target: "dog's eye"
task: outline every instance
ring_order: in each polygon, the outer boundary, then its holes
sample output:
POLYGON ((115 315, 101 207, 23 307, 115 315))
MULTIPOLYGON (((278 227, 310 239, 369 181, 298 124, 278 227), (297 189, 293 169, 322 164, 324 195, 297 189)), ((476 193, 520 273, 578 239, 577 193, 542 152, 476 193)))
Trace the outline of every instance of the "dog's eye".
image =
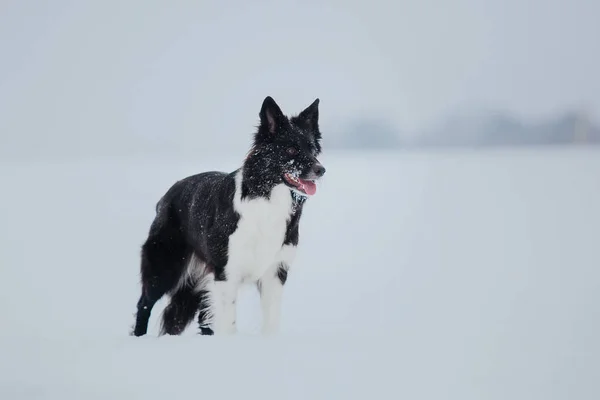
POLYGON ((298 151, 297 149, 293 147, 289 147, 288 149, 287 147, 287 152, 290 156, 294 156, 297 155, 298 151))

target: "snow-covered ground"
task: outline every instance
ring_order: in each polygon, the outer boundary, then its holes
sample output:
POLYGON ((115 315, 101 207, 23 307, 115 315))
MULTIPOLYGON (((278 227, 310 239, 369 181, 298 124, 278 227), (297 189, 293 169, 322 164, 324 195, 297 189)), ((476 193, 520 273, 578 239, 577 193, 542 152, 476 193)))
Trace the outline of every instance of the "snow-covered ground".
POLYGON ((326 179, 306 207, 301 228, 301 248, 285 289, 281 335, 267 339, 256 335, 260 320, 257 294, 248 287, 239 300, 240 335, 231 338, 199 337, 193 324, 182 337, 157 337, 158 319, 166 301, 160 301, 152 316, 150 334, 142 339, 128 336, 139 292, 138 279, 139 250, 154 213, 155 202, 176 179, 206 169, 234 169, 241 157, 184 159, 89 160, 84 162, 4 163, 0 165, 0 399, 171 399, 192 398, 235 399, 544 399, 599 399, 600 391, 600 150, 548 149, 541 150, 461 151, 431 153, 331 154, 322 158, 327 170, 326 179))

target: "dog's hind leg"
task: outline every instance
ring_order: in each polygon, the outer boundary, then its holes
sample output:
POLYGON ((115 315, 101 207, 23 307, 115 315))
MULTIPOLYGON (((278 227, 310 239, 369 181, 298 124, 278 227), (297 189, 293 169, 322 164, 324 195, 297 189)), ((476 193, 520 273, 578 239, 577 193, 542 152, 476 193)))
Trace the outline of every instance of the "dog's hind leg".
POLYGON ((193 319, 196 313, 199 312, 198 319, 201 334, 206 335, 213 335, 211 327, 212 319, 212 313, 210 297, 207 285, 212 279, 212 275, 206 271, 204 263, 199 262, 197 257, 192 256, 192 262, 189 263, 188 272, 182 279, 178 288, 173 295, 169 304, 163 313, 162 334, 177 335, 181 334, 187 327, 193 319))
POLYGON ((170 302, 163 312, 162 321, 161 334, 176 335, 180 335, 194 318, 201 300, 201 295, 194 290, 194 287, 185 285, 178 289, 173 295, 170 302))
POLYGON ((198 318, 198 323, 201 335, 213 335, 214 333, 211 326, 211 319, 212 315, 211 312, 210 295, 207 290, 202 290, 199 292, 200 300, 198 307, 199 311, 198 318))
POLYGON ((180 280, 191 256, 191 252, 176 227, 166 225, 157 229, 153 229, 142 248, 141 274, 142 282, 142 293, 138 301, 135 325, 132 334, 136 336, 141 336, 147 334, 148 324, 152 309, 158 300, 166 293, 174 289, 180 280))
POLYGON ((135 325, 132 335, 141 336, 147 333, 149 319, 153 308, 157 301, 159 300, 176 285, 177 278, 171 269, 158 270, 157 265, 153 265, 157 260, 144 254, 142 261, 142 293, 137 304, 137 311, 135 325))

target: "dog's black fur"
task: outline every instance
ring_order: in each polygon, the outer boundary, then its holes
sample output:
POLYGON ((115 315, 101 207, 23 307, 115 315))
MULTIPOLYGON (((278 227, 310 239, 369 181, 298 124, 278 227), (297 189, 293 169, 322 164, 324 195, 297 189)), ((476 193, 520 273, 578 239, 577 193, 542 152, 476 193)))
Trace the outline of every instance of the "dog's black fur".
MULTIPOLYGON (((225 270, 228 260, 228 239, 236 230, 240 216, 234 207, 233 201, 236 190, 235 178, 239 169, 230 173, 218 172, 206 172, 191 176, 176 182, 160 200, 156 206, 156 216, 150 227, 149 234, 141 249, 141 278, 142 292, 137 305, 136 321, 132 334, 138 336, 146 334, 152 308, 163 295, 169 294, 171 299, 163 314, 161 334, 178 335, 184 330, 199 312, 198 320, 202 334, 212 334, 212 329, 206 322, 208 292, 200 287, 203 276, 189 274, 188 264, 195 263, 202 266, 203 274, 213 274, 215 281, 226 280, 225 270)), ((254 136, 254 142, 243 164, 243 174, 241 188, 241 199, 268 198, 275 186, 283 183, 290 187, 290 195, 293 199, 293 211, 289 218, 284 243, 297 246, 299 238, 299 222, 306 197, 297 191, 291 189, 295 187, 284 179, 285 173, 295 173, 300 179, 314 179, 324 175, 325 169, 316 158, 321 152, 318 103, 319 98, 298 115, 290 118, 286 117, 272 97, 266 97, 259 112, 260 124, 254 136)), ((282 285, 287 280, 287 268, 281 267, 277 273, 282 285)))

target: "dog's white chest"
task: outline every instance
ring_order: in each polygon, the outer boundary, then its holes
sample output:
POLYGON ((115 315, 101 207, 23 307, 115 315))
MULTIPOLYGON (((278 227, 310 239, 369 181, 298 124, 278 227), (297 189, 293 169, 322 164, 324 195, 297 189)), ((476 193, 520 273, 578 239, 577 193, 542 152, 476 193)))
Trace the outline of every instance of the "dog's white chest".
POLYGON ((292 207, 292 199, 288 188, 283 185, 279 185, 273 189, 270 199, 260 198, 244 201, 237 199, 234 204, 240 217, 236 231, 229 238, 228 265, 227 269, 229 273, 238 274, 240 279, 247 280, 256 280, 263 276, 267 269, 282 259, 282 248, 292 207))

